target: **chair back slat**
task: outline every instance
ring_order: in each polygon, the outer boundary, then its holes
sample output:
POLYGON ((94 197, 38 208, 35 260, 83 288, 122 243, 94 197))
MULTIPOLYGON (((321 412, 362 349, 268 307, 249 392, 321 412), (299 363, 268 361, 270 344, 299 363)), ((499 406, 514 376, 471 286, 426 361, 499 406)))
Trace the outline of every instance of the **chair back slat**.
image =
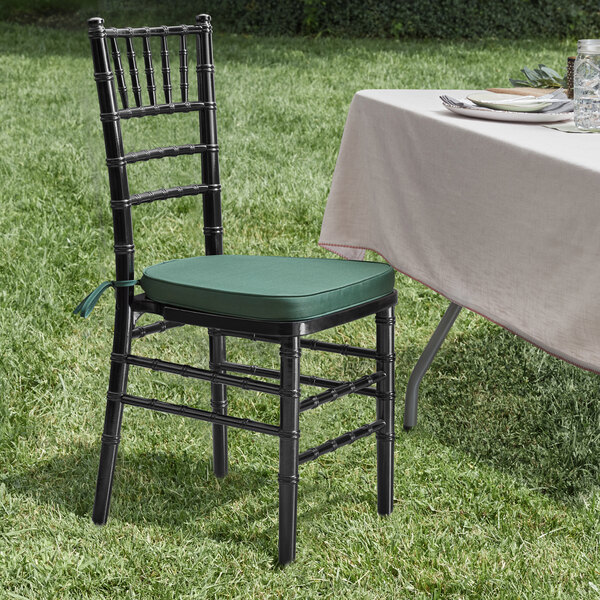
POLYGON ((186 36, 181 34, 180 39, 180 49, 179 53, 180 61, 180 78, 181 100, 183 102, 188 102, 188 96, 189 87, 188 76, 188 58, 186 36))
POLYGON ((128 108, 129 107, 127 87, 125 81, 124 70, 122 65, 121 56, 116 38, 111 38, 110 41, 115 73, 117 84, 123 107, 128 108))
POLYGON ((214 191, 220 191, 220 184, 191 184, 193 185, 181 186, 173 188, 167 188, 131 195, 127 202, 132 206, 137 205, 154 202, 154 201, 180 197, 204 194, 214 191))
POLYGON ((204 102, 192 101, 194 102, 177 103, 163 104, 151 106, 145 106, 122 109, 118 110, 118 114, 121 119, 126 119, 163 114, 183 113, 197 111, 215 106, 213 102, 209 104, 204 102))
POLYGON ((126 40, 126 49, 132 86, 132 91, 137 107, 142 106, 141 92, 141 88, 137 66, 135 51, 133 45, 133 41, 131 37, 127 37, 126 40))
POLYGON ((174 26, 143 27, 137 28, 105 28, 104 30, 107 38, 119 37, 124 38, 151 36, 152 37, 162 37, 166 35, 171 36, 186 34, 194 34, 199 33, 203 30, 201 25, 178 25, 174 26))
POLYGON ((145 66, 145 70, 149 102, 152 105, 156 104, 156 86, 155 82, 151 48, 149 35, 142 38, 143 42, 143 54, 145 66))
POLYGON ((170 71, 170 65, 168 43, 166 35, 161 36, 161 55, 162 73, 163 83, 164 99, 166 104, 170 104, 172 101, 172 89, 170 71))
POLYGON ((199 154, 207 152, 218 152, 218 145, 194 144, 189 145, 162 147, 147 150, 143 150, 129 153, 124 156, 124 160, 128 164, 154 159, 184 155, 188 155, 199 154))

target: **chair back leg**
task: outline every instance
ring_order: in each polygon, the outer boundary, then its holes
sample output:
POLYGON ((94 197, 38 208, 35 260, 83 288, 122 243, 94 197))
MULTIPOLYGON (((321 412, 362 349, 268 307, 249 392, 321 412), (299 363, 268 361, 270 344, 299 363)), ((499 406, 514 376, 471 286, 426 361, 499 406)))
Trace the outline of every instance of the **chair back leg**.
POLYGON ((97 525, 104 525, 108 518, 114 473, 120 439, 120 432, 123 410, 123 404, 118 401, 113 401, 109 399, 107 403, 101 449, 92 519, 97 525))
POLYGON ((298 471, 299 463, 299 436, 300 364, 300 337, 290 337, 281 342, 280 353, 281 384, 280 389, 280 443, 279 480, 279 564, 284 565, 295 560, 297 508, 297 493, 299 477, 298 471))
MULTIPOLYGON (((227 427, 223 425, 214 425, 212 426, 213 444, 213 470, 216 477, 223 478, 228 474, 228 458, 227 427)), ((225 337, 220 335, 209 332, 209 351, 210 369, 220 373, 226 372, 218 366, 226 360, 226 352, 225 337)), ((211 383, 211 406, 214 413, 222 415, 227 415, 227 387, 222 384, 211 383)))
MULTIPOLYGON (((114 358, 111 361, 111 365, 104 425, 96 490, 92 518, 93 522, 99 525, 105 524, 108 518, 114 473, 120 439, 120 432, 123 412, 122 395, 126 393, 129 369, 129 365, 114 358)), ((132 312, 127 306, 124 310, 117 310, 115 317, 115 329, 113 347, 113 355, 121 355, 130 353, 131 342, 132 312)))
POLYGON ((383 372, 387 375, 376 384, 376 418, 385 421, 385 427, 376 433, 377 447, 377 482, 378 512, 382 515, 390 514, 393 508, 394 452, 395 435, 394 431, 394 415, 395 395, 394 372, 395 357, 394 350, 394 326, 395 320, 393 307, 375 314, 377 341, 376 345, 377 357, 377 370, 383 372))

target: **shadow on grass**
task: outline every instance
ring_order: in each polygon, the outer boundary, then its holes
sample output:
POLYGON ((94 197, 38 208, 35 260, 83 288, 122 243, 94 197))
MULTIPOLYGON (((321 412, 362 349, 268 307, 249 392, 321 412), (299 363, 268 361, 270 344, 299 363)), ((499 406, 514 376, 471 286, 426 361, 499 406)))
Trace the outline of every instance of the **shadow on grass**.
MULTIPOLYGON (((216 541, 251 544, 254 549, 275 556, 277 545, 278 486, 276 470, 272 469, 233 464, 227 478, 218 480, 213 476, 211 462, 183 451, 178 454, 162 452, 120 452, 116 470, 110 518, 141 526, 149 524, 175 531, 194 529, 216 541)), ((12 492, 30 495, 38 503, 53 506, 85 519, 91 519, 99 452, 99 448, 81 445, 73 447, 66 455, 54 457, 29 469, 5 478, 4 483, 12 492)), ((298 506, 302 522, 323 519, 321 500, 328 508, 350 502, 343 488, 327 491, 327 500, 322 499, 325 487, 306 480, 301 492, 317 499, 319 506, 312 508, 298 506)), ((374 489, 363 490, 366 497, 376 505, 374 489)))
MULTIPOLYGON (((180 525, 192 516, 199 518, 206 517, 224 505, 234 503, 248 496, 260 495, 264 487, 273 488, 273 502, 276 502, 277 478, 270 470, 253 467, 236 466, 225 479, 217 480, 212 474, 212 463, 184 451, 177 454, 165 452, 142 452, 120 451, 116 468, 111 511, 114 517, 130 522, 148 521, 164 526, 180 525)), ((54 504, 81 517, 90 516, 94 497, 100 447, 73 446, 68 453, 39 463, 30 469, 4 479, 6 485, 18 493, 27 493, 39 501, 54 504)))
MULTIPOLYGON (((507 472, 525 485, 559 499, 589 494, 598 483, 600 472, 600 394, 597 375, 579 369, 547 354, 501 328, 486 322, 474 330, 450 334, 421 385, 419 405, 419 422, 414 432, 423 432, 447 445, 455 447, 492 466, 507 472)), ((423 348, 407 347, 405 360, 413 365, 423 348)), ((399 393, 399 413, 403 398, 399 393)))

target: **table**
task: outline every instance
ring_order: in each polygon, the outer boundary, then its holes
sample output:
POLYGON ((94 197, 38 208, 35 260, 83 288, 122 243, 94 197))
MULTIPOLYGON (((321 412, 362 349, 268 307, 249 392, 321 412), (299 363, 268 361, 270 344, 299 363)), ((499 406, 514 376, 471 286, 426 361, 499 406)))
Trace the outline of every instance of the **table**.
POLYGON ((349 111, 321 230, 320 245, 348 259, 363 260, 367 248, 380 254, 396 269, 447 297, 452 302, 411 376, 405 415, 405 428, 415 425, 418 385, 462 307, 471 309, 550 353, 583 368, 600 373, 600 195, 600 135, 561 132, 535 124, 487 121, 455 115, 442 107, 439 94, 464 97, 466 90, 363 90, 354 96, 349 111))

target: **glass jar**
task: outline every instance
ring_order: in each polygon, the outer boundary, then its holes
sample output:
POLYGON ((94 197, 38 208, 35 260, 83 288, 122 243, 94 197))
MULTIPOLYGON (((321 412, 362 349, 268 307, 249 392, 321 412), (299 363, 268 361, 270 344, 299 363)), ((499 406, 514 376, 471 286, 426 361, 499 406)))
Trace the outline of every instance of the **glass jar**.
POLYGON ((575 103, 574 116, 575 124, 579 129, 600 131, 600 40, 596 39, 578 40, 578 51, 574 69, 574 97, 575 103))

